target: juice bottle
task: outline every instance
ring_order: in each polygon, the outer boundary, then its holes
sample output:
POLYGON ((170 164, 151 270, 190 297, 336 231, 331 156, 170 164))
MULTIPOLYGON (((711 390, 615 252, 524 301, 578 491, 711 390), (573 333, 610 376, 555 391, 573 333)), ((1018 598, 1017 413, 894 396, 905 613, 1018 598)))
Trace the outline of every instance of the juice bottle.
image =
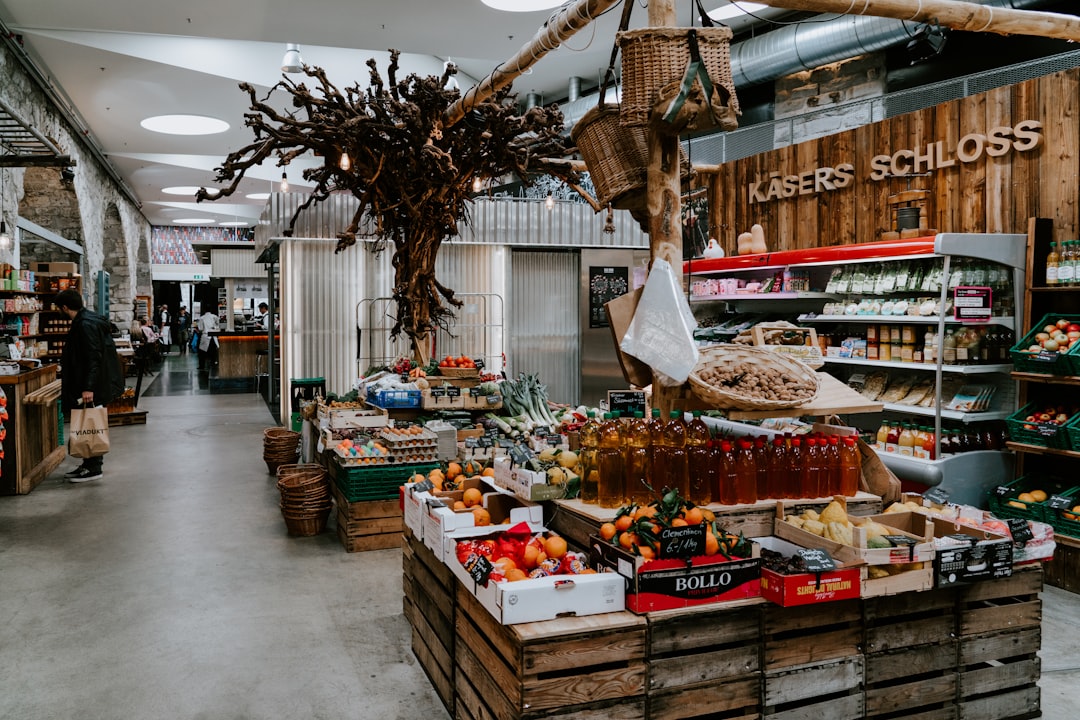
POLYGON ((823 496, 823 492, 821 477, 823 473, 824 461, 823 451, 816 438, 811 437, 806 440, 803 467, 803 497, 816 498, 823 496))
POLYGON ((600 425, 596 420, 595 411, 589 411, 586 422, 579 431, 580 447, 579 456, 582 474, 580 498, 584 503, 596 504, 598 500, 598 476, 597 453, 599 445, 599 435, 600 425))
POLYGON ((718 498, 720 503, 726 505, 733 505, 737 502, 736 497, 737 485, 736 448, 732 441, 725 439, 720 442, 720 455, 722 459, 718 481, 718 498))
POLYGON ((1070 241, 1066 241, 1062 243, 1057 276, 1058 281, 1056 286, 1070 286, 1074 284, 1075 278, 1075 268, 1074 251, 1070 241))
POLYGON ((688 490, 688 469, 686 447, 686 426, 682 419, 680 410, 672 410, 661 434, 661 443, 658 448, 654 447, 653 468, 654 489, 659 493, 669 489, 677 490, 681 497, 686 498, 688 490))
MULTIPOLYGON (((651 412, 651 416, 647 424, 649 429, 650 437, 651 472, 655 472, 659 466, 657 462, 658 448, 661 446, 664 424, 659 408, 652 408, 651 412)), ((662 488, 662 484, 658 477, 651 477, 651 482, 657 495, 662 488)))
POLYGON ((629 502, 641 505, 650 503, 654 498, 649 486, 651 482, 651 445, 649 428, 643 412, 637 411, 624 430, 625 454, 625 493, 629 502))
POLYGON ((925 430, 922 446, 924 458, 930 460, 936 459, 936 437, 933 428, 926 427, 925 430))
POLYGON ((747 438, 740 438, 738 442, 738 448, 735 454, 734 470, 735 502, 741 504, 751 504, 757 501, 756 489, 757 475, 752 441, 747 438))
POLYGON ((756 473, 755 488, 755 496, 758 498, 770 497, 769 465, 768 458, 771 448, 766 441, 766 437, 762 436, 754 439, 754 452, 756 473))
POLYGON ((910 423, 903 423, 901 429, 898 439, 898 455, 912 457, 914 456, 915 436, 911 429, 910 423))
POLYGON ((788 450, 784 438, 776 436, 773 440, 768 463, 769 470, 768 493, 764 497, 775 499, 781 499, 788 496, 788 483, 789 463, 788 450))
POLYGON ((623 504, 625 495, 625 477, 622 432, 621 422, 610 413, 605 413, 604 422, 600 429, 598 456, 599 475, 598 492, 598 502, 601 507, 616 508, 623 504))
POLYGON ((890 424, 886 441, 886 446, 885 451, 889 453, 898 453, 899 449, 899 436, 900 430, 898 424, 890 424))
POLYGON ((847 497, 853 497, 858 490, 861 472, 861 457, 854 437, 843 437, 843 443, 840 449, 840 480, 839 493, 847 497))
POLYGON ((841 479, 840 436, 830 434, 827 438, 827 444, 824 448, 825 452, 824 492, 825 496, 832 496, 840 492, 841 479))
POLYGON ((889 428, 889 424, 887 421, 883 421, 878 430, 874 447, 877 452, 885 452, 886 450, 889 428))
POLYGON ((687 425, 686 441, 688 469, 688 499, 696 505, 708 505, 712 498, 711 489, 716 483, 715 477, 720 469, 713 461, 709 445, 711 434, 707 425, 701 420, 701 411, 694 411, 692 420, 687 425))
POLYGON ((788 450, 788 483, 784 497, 794 499, 804 497, 802 485, 802 471, 804 456, 801 438, 794 437, 788 450))
POLYGON ((1055 242, 1051 242, 1049 253, 1046 260, 1046 286, 1056 286, 1058 283, 1058 275, 1060 256, 1057 251, 1055 242))

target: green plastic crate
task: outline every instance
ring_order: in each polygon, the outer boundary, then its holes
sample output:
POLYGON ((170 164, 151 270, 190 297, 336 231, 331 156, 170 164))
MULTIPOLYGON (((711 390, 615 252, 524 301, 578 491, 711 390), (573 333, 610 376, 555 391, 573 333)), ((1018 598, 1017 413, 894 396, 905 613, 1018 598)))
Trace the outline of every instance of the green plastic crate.
POLYGON ((988 490, 988 507, 994 515, 1001 518, 1015 517, 1042 522, 1049 522, 1053 512, 1044 502, 1028 502, 1019 500, 1018 495, 1036 489, 1040 489, 1047 493, 1048 498, 1055 494, 1064 494, 1075 489, 1075 481, 1069 482, 1046 476, 1023 476, 1007 484, 988 490))
POLYGON ((337 457, 329 459, 329 475, 347 502, 375 501, 395 499, 399 497, 399 488, 410 480, 412 476, 418 473, 426 475, 438 466, 436 462, 371 466, 350 466, 342 465, 337 457))
MULTIPOLYGON (((1025 420, 1038 407, 1033 401, 1025 405, 1007 418, 1006 423, 1012 440, 1021 443, 1056 449, 1067 450, 1080 446, 1071 444, 1070 433, 1067 426, 1080 419, 1080 414, 1074 415, 1067 423, 1060 425, 1053 423, 1031 423, 1025 420)), ((1080 428, 1078 428, 1078 438, 1080 438, 1080 428)))
POLYGON ((1046 521, 1058 532, 1080 539, 1080 514, 1074 513, 1070 510, 1080 504, 1080 486, 1059 494, 1074 499, 1069 508, 1057 509, 1045 507, 1046 521))
POLYGON ((1076 347, 1071 347, 1069 353, 1056 353, 1057 357, 1047 359, 1022 351, 1035 344, 1034 338, 1047 325, 1059 319, 1063 319, 1080 324, 1080 315, 1068 315, 1051 313, 1043 316, 1010 350, 1010 356, 1017 371, 1042 374, 1066 376, 1076 374, 1073 367, 1080 367, 1080 355, 1070 358, 1076 347))

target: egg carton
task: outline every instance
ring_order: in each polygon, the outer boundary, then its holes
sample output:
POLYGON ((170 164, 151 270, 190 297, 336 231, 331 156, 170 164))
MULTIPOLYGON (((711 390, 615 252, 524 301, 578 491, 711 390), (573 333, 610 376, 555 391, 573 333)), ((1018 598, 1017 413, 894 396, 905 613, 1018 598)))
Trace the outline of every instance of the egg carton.
POLYGON ((438 434, 428 429, 422 427, 421 432, 408 434, 399 432, 393 428, 387 427, 380 431, 378 437, 387 447, 396 450, 411 448, 438 448, 438 434))

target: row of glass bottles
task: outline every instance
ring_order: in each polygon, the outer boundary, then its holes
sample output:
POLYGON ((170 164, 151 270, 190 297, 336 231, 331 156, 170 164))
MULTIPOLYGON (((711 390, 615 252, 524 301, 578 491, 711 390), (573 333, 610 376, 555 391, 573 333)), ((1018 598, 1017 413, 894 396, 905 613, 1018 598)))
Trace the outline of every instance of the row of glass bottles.
POLYGON ((582 474, 581 500, 611 508, 631 503, 648 504, 666 489, 674 489, 698 506, 713 503, 729 505, 757 502, 759 498, 814 498, 842 494, 850 497, 857 492, 862 461, 854 438, 824 435, 775 437, 770 443, 765 437, 714 438, 698 413, 686 424, 680 411, 673 411, 665 422, 656 408, 647 422, 641 412, 625 424, 616 413, 606 413, 601 423, 592 415, 580 431, 582 474))
MULTIPOLYGON (((878 452, 931 460, 936 459, 937 438, 933 427, 898 421, 883 421, 876 434, 874 448, 878 452)), ((940 442, 941 458, 977 450, 1003 450, 1008 439, 1007 427, 1000 421, 959 428, 943 428, 940 442)))
POLYGON ((1050 242, 1050 250, 1046 262, 1046 285, 1058 287, 1069 286, 1080 286, 1080 240, 1066 240, 1059 244, 1055 242, 1050 242))

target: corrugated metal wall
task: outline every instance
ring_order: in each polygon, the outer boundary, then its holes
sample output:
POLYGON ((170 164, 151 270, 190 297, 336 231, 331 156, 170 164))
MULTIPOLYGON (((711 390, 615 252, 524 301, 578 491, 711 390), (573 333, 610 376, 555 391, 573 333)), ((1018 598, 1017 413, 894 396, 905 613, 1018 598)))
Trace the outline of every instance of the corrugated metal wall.
POLYGON ((254 262, 257 256, 254 248, 249 245, 247 247, 237 248, 229 248, 215 247, 211 255, 211 273, 213 277, 222 278, 258 278, 265 277, 266 273, 265 266, 254 262))
POLYGON ((606 213, 594 213, 590 206, 577 202, 557 201, 550 211, 543 202, 531 199, 497 197, 493 198, 477 198, 471 209, 472 226, 460 228, 462 242, 553 247, 648 247, 648 237, 627 211, 616 211, 613 215, 615 233, 603 233, 606 213))
POLYGON ((579 298, 580 256, 578 252, 514 250, 511 257, 511 296, 508 334, 510 339, 509 375, 516 377, 519 372, 537 373, 548 388, 549 397, 554 401, 579 403, 581 373, 579 327, 579 298))

